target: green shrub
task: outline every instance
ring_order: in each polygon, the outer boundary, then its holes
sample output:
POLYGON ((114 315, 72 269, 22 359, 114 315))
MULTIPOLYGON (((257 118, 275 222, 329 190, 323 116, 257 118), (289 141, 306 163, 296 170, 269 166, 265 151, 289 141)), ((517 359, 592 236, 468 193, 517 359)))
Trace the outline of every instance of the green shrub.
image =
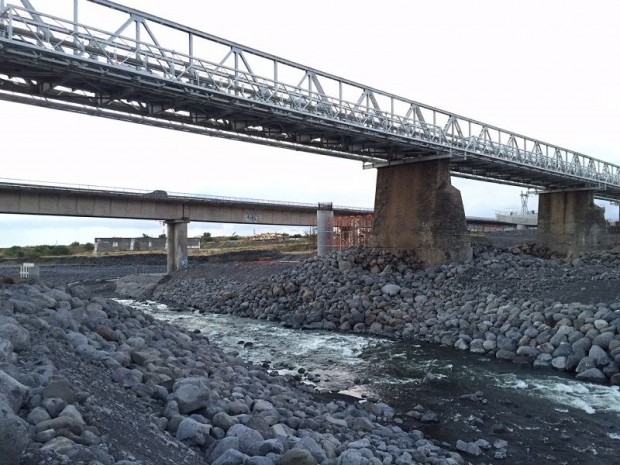
POLYGON ((5 250, 4 255, 5 257, 10 258, 21 258, 25 256, 25 254, 23 248, 19 246, 13 246, 5 250))

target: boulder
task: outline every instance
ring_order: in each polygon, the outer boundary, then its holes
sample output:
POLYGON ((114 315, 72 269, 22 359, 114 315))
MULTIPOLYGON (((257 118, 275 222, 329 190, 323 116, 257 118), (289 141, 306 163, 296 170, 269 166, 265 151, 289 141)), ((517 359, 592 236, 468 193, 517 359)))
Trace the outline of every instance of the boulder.
POLYGON ((62 378, 58 378, 52 380, 44 389, 42 393, 42 398, 59 398, 64 400, 67 404, 71 404, 75 402, 76 398, 73 390, 70 384, 66 379, 62 378))
POLYGON ((579 380, 592 382, 595 383, 605 383, 607 380, 607 378, 603 372, 597 368, 590 368, 580 373, 576 376, 579 380))
POLYGON ((216 442, 215 446, 208 454, 208 459, 211 463, 215 461, 227 451, 231 449, 239 449, 239 439, 236 437, 226 437, 216 442))
POLYGON ((18 352, 30 349, 31 345, 30 338, 30 334, 27 330, 20 326, 12 323, 7 323, 0 325, 0 339, 8 340, 12 345, 14 351, 18 352))
POLYGON ((212 465, 243 465, 251 458, 247 455, 242 453, 237 450, 233 449, 229 449, 222 454, 219 458, 212 463, 212 465))
POLYGON ((291 450, 282 455, 278 460, 277 465, 317 465, 317 460, 313 457, 311 453, 305 450, 301 449, 291 449, 291 450))
POLYGON ((122 367, 118 367, 113 373, 112 377, 114 381, 120 385, 125 388, 133 388, 139 385, 143 380, 143 374, 140 370, 136 369, 130 369, 122 367))
POLYGON ((395 296, 399 294, 401 290, 401 287, 395 284, 385 284, 381 289, 382 293, 383 293, 389 296, 395 296))
POLYGON ((14 355, 13 352, 13 347, 12 343, 8 340, 0 338, 0 363, 12 363, 14 355))
POLYGON ((589 351, 588 356, 593 359, 597 367, 602 367, 608 365, 611 360, 610 359, 606 351, 597 345, 593 345, 589 351))
POLYGON ((27 400, 29 393, 29 389, 21 383, 0 369, 0 403, 4 399, 6 404, 16 413, 27 400))
POLYGON ((18 465, 23 451, 25 450, 29 442, 29 435, 27 427, 21 419, 13 413, 8 405, 3 404, 0 398, 0 465, 18 465))
POLYGON ((177 429, 176 434, 177 441, 187 441, 200 447, 204 446, 211 431, 211 425, 201 423, 190 417, 187 417, 182 420, 177 429))
POLYGON ((307 451, 311 453, 314 458, 320 463, 327 459, 327 455, 323 449, 312 437, 308 436, 304 436, 295 444, 294 449, 302 449, 307 451))
POLYGON ((177 402, 180 413, 185 414, 192 412, 206 406, 209 401, 209 396, 210 392, 206 384, 202 378, 184 378, 179 380, 174 384, 173 389, 172 398, 177 402))
POLYGON ((226 437, 237 438, 239 442, 239 450, 245 453, 251 450, 252 446, 256 443, 264 441, 264 437, 257 431, 246 426, 241 424, 237 424, 230 427, 226 434, 226 437))
POLYGON ((218 412, 213 416, 212 421, 214 426, 221 428, 226 432, 232 426, 239 423, 239 420, 235 417, 229 415, 225 412, 218 412))

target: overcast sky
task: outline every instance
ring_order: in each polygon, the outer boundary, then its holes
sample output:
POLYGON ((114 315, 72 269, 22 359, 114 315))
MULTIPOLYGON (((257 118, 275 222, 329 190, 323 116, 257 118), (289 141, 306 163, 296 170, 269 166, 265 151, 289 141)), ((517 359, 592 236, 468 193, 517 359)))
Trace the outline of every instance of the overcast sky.
MULTIPOLYGON (((508 1, 421 1, 341 2, 322 0, 298 2, 272 0, 225 2, 178 0, 119 0, 119 2, 251 47, 402 96, 609 161, 620 165, 620 148, 617 142, 620 101, 618 59, 620 5, 616 1, 530 0, 508 1)), ((0 101, 0 133, 2 137, 2 178, 132 188, 304 202, 331 201, 339 205, 373 207, 376 172, 362 169, 361 163, 113 121, 0 101)), ((162 226, 155 222, 0 215, 0 246, 90 242, 96 237, 160 234, 162 226)), ((494 217, 495 211, 520 208, 519 188, 457 179, 452 181, 462 192, 466 215, 494 217)), ((244 234, 276 228, 192 223, 189 234, 244 234)), ((31 1, 39 9, 69 7, 73 0, 31 1)), ((121 24, 100 20, 99 28, 114 30, 121 24)), ((618 220, 618 206, 606 210, 607 218, 618 220)), ((529 209, 537 210, 537 197, 530 197, 529 209)))

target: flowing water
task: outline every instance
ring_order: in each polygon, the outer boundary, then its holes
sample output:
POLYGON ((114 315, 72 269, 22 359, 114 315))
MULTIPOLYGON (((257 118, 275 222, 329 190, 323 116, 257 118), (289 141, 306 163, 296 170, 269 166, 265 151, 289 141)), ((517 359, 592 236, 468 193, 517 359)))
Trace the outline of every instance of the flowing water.
MULTIPOLYGON (((502 438, 509 441, 509 454, 507 464, 553 463, 610 465, 620 463, 616 450, 620 450, 620 389, 614 387, 578 382, 569 375, 547 370, 543 371, 437 346, 332 332, 292 330, 272 322, 253 320, 233 316, 170 311, 165 305, 154 302, 137 302, 124 300, 119 302, 140 308, 159 319, 173 322, 190 330, 199 330, 226 351, 284 374, 293 373, 323 392, 339 393, 357 397, 368 396, 380 399, 395 407, 405 426, 416 427, 437 440, 454 445, 457 439, 471 440, 502 438), (414 409, 436 412, 439 421, 424 423, 413 421, 406 414, 414 409), (479 393, 464 399, 460 396, 479 393)), ((489 457, 468 457, 473 463, 485 463, 489 457)))

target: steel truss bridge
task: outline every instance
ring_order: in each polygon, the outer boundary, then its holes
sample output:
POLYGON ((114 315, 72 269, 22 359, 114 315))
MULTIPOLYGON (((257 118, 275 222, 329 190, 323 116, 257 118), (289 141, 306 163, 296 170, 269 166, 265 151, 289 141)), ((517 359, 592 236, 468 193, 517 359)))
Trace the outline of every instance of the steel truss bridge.
POLYGON ((19 0, 19 5, 0 0, 0 99, 173 129, 362 161, 366 167, 378 167, 448 157, 452 173, 458 176, 548 190, 592 189, 598 198, 620 200, 620 167, 607 162, 385 92, 268 54, 107 0, 76 0, 34 1, 51 11, 36 9, 30 0, 19 0), (104 22, 116 28, 95 26, 104 22))

